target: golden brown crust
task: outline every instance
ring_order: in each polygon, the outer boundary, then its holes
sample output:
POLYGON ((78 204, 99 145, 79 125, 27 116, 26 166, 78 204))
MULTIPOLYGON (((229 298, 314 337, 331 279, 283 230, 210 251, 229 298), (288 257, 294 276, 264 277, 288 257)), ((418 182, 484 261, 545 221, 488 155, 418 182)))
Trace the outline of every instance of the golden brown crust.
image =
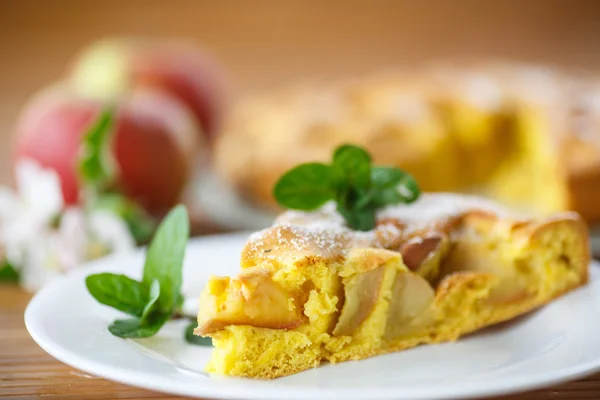
MULTIPOLYGON (((587 282, 582 279, 579 283, 564 289, 544 300, 528 297, 516 298, 512 301, 502 305, 497 305, 495 309, 484 318, 475 318, 472 325, 460 325, 441 334, 435 330, 428 332, 421 336, 407 339, 386 348, 374 349, 355 358, 346 358, 334 357, 329 361, 336 362, 347 361, 353 359, 361 359, 409 349, 424 344, 434 344, 455 341, 461 337, 479 330, 505 322, 527 313, 531 312, 547 304, 578 287, 582 286, 587 282)), ((447 277, 437 289, 436 294, 436 302, 441 303, 455 290, 464 286, 486 286, 495 278, 491 275, 479 273, 457 273, 447 277)), ((458 312, 465 312, 465 309, 458 312)))
MULTIPOLYGON (((285 171, 302 162, 328 160, 333 149, 340 144, 350 142, 363 146, 372 154, 376 163, 400 166, 415 175, 425 191, 461 191, 480 187, 488 193, 488 182, 507 160, 524 150, 520 147, 544 149, 545 156, 530 154, 522 167, 525 175, 531 165, 552 171, 558 191, 547 194, 562 200, 525 198, 520 200, 552 204, 552 211, 559 209, 578 211, 589 224, 600 220, 600 160, 600 87, 583 78, 579 80, 542 66, 472 63, 460 65, 441 65, 423 72, 383 74, 335 83, 291 88, 242 102, 234 111, 216 146, 217 172, 246 198, 259 205, 275 210, 280 210, 272 198, 272 186, 285 171), (535 147, 521 142, 539 141, 535 147), (549 164, 540 167, 536 163, 549 164)), ((531 176, 532 185, 544 181, 545 177, 531 176)))
POLYGON ((591 225, 597 225, 600 221, 600 189, 600 162, 599 164, 584 171, 573 171, 568 175, 566 184, 567 186, 567 208, 578 211, 586 220, 591 225))
MULTIPOLYGON (((322 361, 339 362, 393 352, 423 344, 453 341, 466 334, 513 318, 542 306, 587 282, 590 252, 586 225, 578 214, 569 212, 533 219, 513 215, 498 205, 476 198, 444 194, 425 194, 415 204, 394 206, 381 212, 378 227, 369 233, 348 230, 340 216, 325 209, 309 213, 289 212, 281 216, 274 226, 252 236, 243 253, 242 283, 245 276, 265 277, 287 289, 295 302, 293 312, 303 311, 303 323, 296 327, 285 326, 287 313, 281 314, 277 329, 267 329, 271 320, 256 322, 242 318, 217 332, 207 332, 215 339, 218 364, 211 371, 226 374, 268 379, 293 373, 317 366, 322 361), (418 238, 437 237, 442 234, 449 238, 450 243, 432 277, 410 271, 403 262, 401 250, 406 243, 418 243, 418 238), (263 361, 254 364, 253 358, 259 354, 263 361)), ((248 302, 257 297, 246 295, 248 302)))

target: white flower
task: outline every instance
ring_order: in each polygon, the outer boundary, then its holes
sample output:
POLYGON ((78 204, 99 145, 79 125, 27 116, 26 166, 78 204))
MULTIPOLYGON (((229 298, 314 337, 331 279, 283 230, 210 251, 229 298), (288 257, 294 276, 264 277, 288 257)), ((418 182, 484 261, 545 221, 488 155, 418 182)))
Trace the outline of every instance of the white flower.
POLYGON ((86 261, 88 252, 87 250, 90 241, 86 232, 86 215, 80 208, 70 207, 65 210, 62 214, 59 225, 55 231, 51 234, 55 239, 53 249, 60 264, 61 270, 68 271, 77 268, 82 262, 86 261))
POLYGON ((31 242, 42 237, 55 216, 63 209, 63 202, 59 178, 55 171, 45 170, 32 160, 26 159, 18 162, 15 167, 17 194, 6 188, 0 188, 0 245, 5 248, 6 257, 17 268, 27 262, 27 248, 31 246, 31 242))
POLYGON ((24 245, 27 246, 21 249, 23 254, 21 259, 20 272, 21 279, 20 284, 27 290, 32 292, 37 290, 45 284, 63 273, 61 266, 60 260, 56 251, 56 237, 48 233, 46 234, 41 234, 38 239, 24 245))
POLYGON ((68 208, 62 214, 58 227, 53 227, 48 224, 42 228, 36 237, 30 237, 28 241, 24 242, 20 248, 23 257, 20 264, 21 268, 21 283, 24 288, 30 291, 35 291, 53 278, 65 272, 75 269, 88 259, 88 249, 90 245, 90 241, 86 232, 86 219, 85 214, 80 208, 68 208))
POLYGON ((54 217, 62 210, 64 205, 60 184, 60 179, 56 172, 52 170, 43 168, 32 160, 26 159, 18 162, 16 166, 16 175, 17 191, 21 200, 21 203, 34 218, 47 221, 54 217))
POLYGON ((27 290, 34 291, 53 278, 67 271, 77 268, 87 260, 112 252, 126 251, 134 247, 135 243, 124 221, 115 214, 105 211, 93 211, 89 213, 78 207, 64 207, 59 177, 53 170, 44 169, 31 160, 18 161, 16 168, 17 192, 15 193, 6 188, 0 188, 0 249, 3 248, 8 261, 20 271, 21 283, 27 290))
POLYGON ((109 251, 114 252, 128 251, 135 246, 135 242, 124 220, 112 213, 102 210, 98 210, 90 213, 88 223, 91 236, 98 241, 106 246, 109 251))

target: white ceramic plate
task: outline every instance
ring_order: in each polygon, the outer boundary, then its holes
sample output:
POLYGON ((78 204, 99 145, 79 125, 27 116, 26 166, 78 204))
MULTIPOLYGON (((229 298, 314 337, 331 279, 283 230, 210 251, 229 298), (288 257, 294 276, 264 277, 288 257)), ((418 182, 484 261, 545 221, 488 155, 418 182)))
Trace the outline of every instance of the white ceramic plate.
MULTIPOLYGON (((30 303, 24 316, 27 328, 36 342, 58 360, 89 373, 126 384, 173 394, 224 399, 379 399, 451 399, 498 395, 536 388, 580 377, 600 369, 600 273, 593 264, 590 284, 529 315, 512 322, 466 337, 455 343, 427 346, 361 361, 330 365, 272 381, 258 381, 207 376, 202 370, 210 355, 210 348, 187 345, 182 338, 183 323, 170 323, 154 338, 139 340, 122 340, 111 335, 107 330, 108 323, 123 315, 99 304, 85 290, 84 279, 87 274, 102 271, 120 272, 138 278, 143 264, 143 252, 136 252, 129 255, 105 258, 54 282, 39 292, 30 303)), ((238 270, 238 256, 247 235, 224 235, 191 240, 188 250, 184 271, 184 293, 195 297, 211 274, 235 274, 238 270)))
POLYGON ((208 169, 199 173, 190 192, 190 201, 196 205, 200 210, 210 210, 210 218, 217 224, 225 228, 233 230, 257 230, 262 229, 271 225, 276 215, 273 213, 252 205, 243 199, 212 171, 208 169))

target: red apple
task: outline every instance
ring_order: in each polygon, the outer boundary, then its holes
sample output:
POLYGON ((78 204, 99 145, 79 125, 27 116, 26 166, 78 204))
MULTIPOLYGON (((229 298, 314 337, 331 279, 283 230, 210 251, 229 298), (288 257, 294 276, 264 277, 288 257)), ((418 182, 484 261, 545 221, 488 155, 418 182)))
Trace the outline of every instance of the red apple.
MULTIPOLYGON (((112 147, 119 169, 117 184, 124 193, 136 199, 151 212, 160 213, 177 203, 190 176, 199 146, 198 128, 194 118, 182 103, 168 95, 155 90, 137 89, 120 99, 116 106, 116 115, 112 147)), ((77 166, 82 137, 105 105, 100 101, 83 98, 77 95, 68 86, 54 86, 35 96, 25 108, 17 123, 14 144, 14 159, 31 158, 43 166, 56 170, 60 177, 64 198, 69 205, 79 201, 80 189, 77 166)))
POLYGON ((71 80, 78 91, 85 96, 102 100, 115 99, 135 87, 155 87, 170 93, 188 106, 194 114, 207 138, 212 139, 218 130, 224 107, 226 87, 222 69, 209 54, 188 43, 165 41, 143 41, 116 39, 107 39, 93 44, 82 51, 75 61, 71 73, 71 80))

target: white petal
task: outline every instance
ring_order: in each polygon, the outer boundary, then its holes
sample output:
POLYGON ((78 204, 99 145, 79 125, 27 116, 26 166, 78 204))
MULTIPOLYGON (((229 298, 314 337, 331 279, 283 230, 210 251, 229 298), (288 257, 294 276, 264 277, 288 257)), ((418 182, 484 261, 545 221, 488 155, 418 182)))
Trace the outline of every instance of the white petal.
POLYGON ((11 263, 17 267, 24 264, 26 255, 29 247, 36 247, 38 243, 44 240, 45 229, 38 219, 34 218, 31 215, 20 213, 17 218, 5 222, 2 226, 0 232, 0 244, 4 247, 7 257, 11 263))
POLYGON ((16 193, 7 187, 0 187, 0 225, 6 222, 8 219, 15 218, 16 215, 20 213, 22 208, 21 201, 18 197, 16 193))
POLYGON ((74 207, 69 207, 63 212, 60 225, 58 229, 58 235, 60 242, 62 253, 67 259, 72 260, 65 267, 65 269, 71 269, 77 266, 76 264, 85 261, 90 243, 89 233, 86 227, 86 217, 85 213, 82 209, 74 207))
POLYGON ((135 247, 135 242, 124 220, 120 218, 113 213, 102 210, 92 212, 89 216, 89 226, 92 236, 104 244, 113 252, 127 251, 135 247))
POLYGON ((49 219, 62 210, 64 204, 60 184, 60 179, 58 175, 54 170, 41 168, 41 166, 31 159, 23 159, 18 162, 15 167, 16 171, 17 189, 22 200, 31 212, 43 219, 49 219))
POLYGON ((35 291, 39 289, 44 285, 62 273, 56 247, 47 232, 40 238, 42 239, 30 243, 26 246, 21 268, 21 284, 27 291, 35 291))

